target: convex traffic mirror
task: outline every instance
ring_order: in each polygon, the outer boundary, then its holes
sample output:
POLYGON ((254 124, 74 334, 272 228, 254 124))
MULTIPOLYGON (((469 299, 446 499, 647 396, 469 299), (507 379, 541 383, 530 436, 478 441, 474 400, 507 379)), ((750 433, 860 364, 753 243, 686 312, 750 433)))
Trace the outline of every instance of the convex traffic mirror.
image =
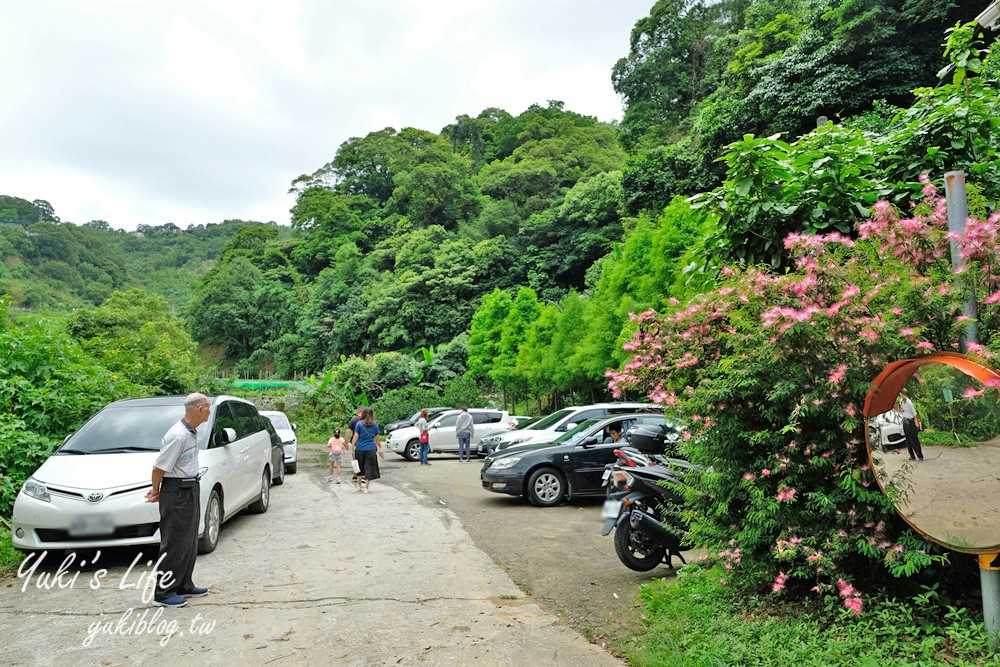
POLYGON ((898 513, 925 537, 954 550, 969 553, 991 553, 1000 551, 1000 392, 1000 375, 960 354, 939 353, 916 359, 902 360, 889 365, 875 380, 865 401, 866 439, 870 462, 880 487, 894 503, 898 513))

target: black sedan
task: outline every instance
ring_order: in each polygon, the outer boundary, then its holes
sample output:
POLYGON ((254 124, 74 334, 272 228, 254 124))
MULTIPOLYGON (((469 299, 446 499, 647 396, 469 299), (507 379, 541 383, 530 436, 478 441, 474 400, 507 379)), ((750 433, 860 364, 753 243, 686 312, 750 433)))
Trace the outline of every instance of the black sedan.
POLYGON ((604 496, 603 476, 606 465, 615 462, 614 449, 625 445, 628 431, 638 424, 662 424, 668 432, 676 437, 676 432, 662 415, 645 413, 625 415, 585 421, 553 442, 530 446, 515 446, 487 457, 480 474, 483 489, 495 492, 527 497, 532 504, 541 507, 549 507, 576 496, 604 496))

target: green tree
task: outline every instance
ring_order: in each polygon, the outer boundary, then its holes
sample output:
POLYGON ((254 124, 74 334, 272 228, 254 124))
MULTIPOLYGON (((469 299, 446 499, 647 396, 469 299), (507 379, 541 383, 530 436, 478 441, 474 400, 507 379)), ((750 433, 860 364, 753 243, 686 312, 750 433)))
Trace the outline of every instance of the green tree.
POLYGON ((265 321, 258 307, 256 294, 265 281, 261 271, 246 258, 237 256, 231 260, 217 265, 201 282, 189 306, 187 319, 193 338, 203 345, 220 347, 227 359, 233 361, 250 357, 253 352, 268 341, 261 334, 265 321))
POLYGON ((620 172, 607 172, 579 182, 567 192, 560 205, 530 218, 522 229, 520 243, 531 259, 529 264, 539 280, 535 286, 547 297, 546 289, 554 287, 560 290, 583 287, 585 274, 595 261, 606 254, 614 243, 620 240, 623 233, 619 209, 622 192, 620 172))
POLYGON ((499 353, 504 320, 513 307, 513 300, 509 293, 497 288, 482 297, 479 307, 472 318, 469 329, 469 339, 467 351, 468 372, 477 380, 484 380, 490 377, 499 353))
POLYGON ((197 363, 194 343, 185 329, 183 321, 172 315, 166 301, 161 297, 134 288, 123 291, 115 291, 100 307, 90 310, 76 310, 67 319, 67 330, 97 362, 119 377, 146 388, 152 394, 183 394, 194 390, 197 377, 197 363))
POLYGON ((535 321, 541 312, 541 308, 534 290, 522 286, 518 291, 501 325, 499 342, 497 348, 498 353, 493 362, 490 376, 506 393, 511 392, 514 398, 527 387, 527 383, 517 374, 517 361, 518 351, 526 339, 529 326, 535 321))

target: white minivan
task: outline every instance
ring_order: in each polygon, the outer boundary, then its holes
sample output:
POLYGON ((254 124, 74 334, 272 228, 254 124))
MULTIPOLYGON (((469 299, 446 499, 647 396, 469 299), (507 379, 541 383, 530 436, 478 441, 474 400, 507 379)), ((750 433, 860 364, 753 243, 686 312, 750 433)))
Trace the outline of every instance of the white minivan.
MULTIPOLYGON (((455 427, 460 410, 449 410, 429 420, 429 441, 431 453, 458 453, 458 443, 455 427)), ((502 410, 470 408, 468 412, 473 417, 474 433, 471 443, 471 451, 476 452, 478 440, 483 437, 504 430, 510 429, 516 423, 508 412, 502 410)), ((417 427, 411 426, 394 430, 387 436, 387 447, 410 461, 416 460, 419 456, 419 433, 417 427)))
MULTIPOLYGON (((184 396, 121 400, 103 408, 68 438, 25 482, 14 502, 12 527, 13 546, 21 550, 79 549, 154 544, 159 542, 159 507, 144 500, 151 487, 151 473, 164 435, 184 414, 184 396)), ((271 438, 256 407, 245 399, 229 396, 210 397, 211 411, 209 420, 197 428, 199 454, 201 511, 198 550, 205 554, 216 549, 222 523, 246 508, 259 514, 268 510, 272 477, 271 438)))
POLYGON ((514 430, 503 434, 490 443, 489 453, 506 449, 513 446, 542 444, 553 441, 564 433, 571 430, 584 421, 622 414, 647 412, 662 414, 663 410, 659 405, 631 402, 610 402, 579 406, 571 406, 554 412, 532 424, 528 429, 514 430))

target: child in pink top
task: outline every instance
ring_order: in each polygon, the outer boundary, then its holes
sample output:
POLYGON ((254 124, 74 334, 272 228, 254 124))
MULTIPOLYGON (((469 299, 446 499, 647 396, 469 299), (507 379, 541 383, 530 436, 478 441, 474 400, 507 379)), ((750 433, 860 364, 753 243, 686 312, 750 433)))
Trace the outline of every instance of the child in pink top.
POLYGON ((334 481, 334 470, 336 467, 336 483, 341 484, 341 475, 342 457, 347 442, 341 437, 339 428, 334 430, 333 436, 329 440, 327 444, 329 452, 329 472, 328 481, 334 481))

